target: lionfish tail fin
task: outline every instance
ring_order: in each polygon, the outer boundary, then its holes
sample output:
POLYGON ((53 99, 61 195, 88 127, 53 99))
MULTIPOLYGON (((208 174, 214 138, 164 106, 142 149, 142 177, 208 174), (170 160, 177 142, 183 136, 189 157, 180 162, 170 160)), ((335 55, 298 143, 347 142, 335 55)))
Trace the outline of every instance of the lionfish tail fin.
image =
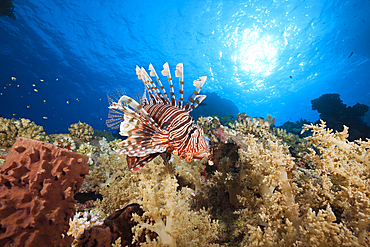
POLYGON ((194 80, 193 84, 196 88, 193 93, 192 95, 184 107, 184 110, 191 111, 197 107, 205 98, 205 96, 203 95, 199 95, 200 92, 207 78, 207 76, 203 76, 196 80, 194 80), (199 102, 199 103, 196 102, 197 98, 199 102))

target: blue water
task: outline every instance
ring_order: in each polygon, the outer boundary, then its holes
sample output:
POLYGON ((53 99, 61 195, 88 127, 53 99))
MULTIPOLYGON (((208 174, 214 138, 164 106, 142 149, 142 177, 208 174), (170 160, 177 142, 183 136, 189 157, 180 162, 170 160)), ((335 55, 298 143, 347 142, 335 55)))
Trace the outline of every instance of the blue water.
MULTIPOLYGON (((47 133, 67 132, 68 125, 79 121, 88 123, 96 129, 107 129, 104 122, 108 114, 106 92, 114 88, 124 88, 129 95, 142 90, 143 86, 135 74, 135 65, 146 67, 152 63, 159 73, 165 61, 169 63, 173 73, 177 63, 183 62, 185 77, 185 95, 193 91, 192 81, 201 76, 208 76, 203 90, 216 93, 223 98, 233 101, 240 111, 252 116, 275 116, 277 125, 302 118, 312 121, 318 120, 318 112, 311 110, 311 101, 326 93, 338 93, 345 104, 352 105, 358 103, 370 105, 370 1, 317 0, 307 1, 297 0, 287 1, 273 0, 237 1, 226 0, 166 1, 62 1, 14 0, 16 21, 6 17, 0 17, 0 115, 7 118, 27 118, 44 127, 47 133)), ((223 107, 220 101, 217 107, 223 107)))

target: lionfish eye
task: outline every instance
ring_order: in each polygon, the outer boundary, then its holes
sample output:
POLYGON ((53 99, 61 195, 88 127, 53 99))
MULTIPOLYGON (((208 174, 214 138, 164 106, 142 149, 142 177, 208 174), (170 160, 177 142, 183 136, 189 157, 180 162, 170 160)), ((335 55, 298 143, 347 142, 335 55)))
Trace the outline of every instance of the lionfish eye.
POLYGON ((194 133, 195 129, 196 128, 192 128, 189 134, 190 135, 192 135, 194 133))

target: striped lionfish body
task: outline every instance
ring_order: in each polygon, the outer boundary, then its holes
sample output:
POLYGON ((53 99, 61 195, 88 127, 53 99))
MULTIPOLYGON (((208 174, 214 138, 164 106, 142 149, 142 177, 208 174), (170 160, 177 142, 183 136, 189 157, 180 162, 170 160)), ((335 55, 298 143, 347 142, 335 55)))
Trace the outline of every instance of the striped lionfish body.
POLYGON ((147 163, 155 158, 156 156, 161 155, 166 165, 172 154, 178 155, 186 161, 189 161, 194 158, 201 159, 209 155, 209 150, 208 145, 203 135, 203 130, 195 124, 194 119, 188 114, 194 109, 205 99, 206 95, 198 95, 205 82, 206 76, 201 77, 193 83, 196 88, 188 102, 184 105, 183 98, 183 64, 179 63, 176 67, 175 76, 179 78, 179 99, 176 101, 171 75, 167 62, 163 67, 162 75, 167 77, 170 89, 170 94, 168 95, 154 68, 151 64, 149 66, 150 74, 143 68, 136 67, 136 73, 140 79, 144 82, 145 88, 145 92, 139 103, 133 99, 125 95, 124 92, 116 90, 108 93, 109 111, 107 122, 108 127, 112 128, 116 128, 120 127, 120 135, 127 136, 127 139, 118 144, 124 148, 115 151, 121 154, 127 155, 128 168, 132 171, 138 171, 147 163), (155 78, 154 82, 151 77, 155 78))

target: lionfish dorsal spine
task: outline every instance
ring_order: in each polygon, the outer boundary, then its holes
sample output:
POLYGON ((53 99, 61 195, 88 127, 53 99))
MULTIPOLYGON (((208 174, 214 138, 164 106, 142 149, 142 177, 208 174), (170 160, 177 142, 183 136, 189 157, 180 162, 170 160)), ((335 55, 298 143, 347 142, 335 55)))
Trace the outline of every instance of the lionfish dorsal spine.
POLYGON ((180 109, 182 109, 183 105, 183 90, 184 78, 183 67, 183 63, 178 63, 176 67, 175 76, 178 77, 179 77, 179 95, 178 104, 177 104, 180 109))
POLYGON ((196 108, 205 98, 205 94, 204 97, 199 103, 196 103, 197 98, 207 78, 207 76, 203 76, 201 77, 198 78, 200 79, 194 80, 193 84, 196 88, 193 93, 192 95, 184 107, 184 110, 186 110, 190 112, 191 110, 196 108), (193 105, 195 102, 196 104, 197 105, 193 105))
POLYGON ((193 104, 191 105, 189 110, 188 111, 190 112, 196 108, 196 107, 200 105, 202 101, 206 98, 206 95, 197 95, 195 98, 195 100, 193 104))
POLYGON ((150 76, 152 77, 156 77, 156 82, 158 83, 160 91, 161 91, 163 102, 166 104, 170 104, 170 100, 162 83, 152 64, 149 65, 150 76))
POLYGON ((166 62, 163 66, 162 74, 163 76, 167 76, 167 79, 169 84, 171 100, 171 105, 176 106, 176 100, 174 91, 174 87, 173 84, 169 67, 168 63, 166 62))
POLYGON ((143 67, 140 70, 142 79, 144 83, 145 84, 146 84, 151 93, 149 94, 152 99, 152 102, 155 103, 163 103, 163 99, 164 100, 162 95, 158 89, 155 83, 154 84, 151 78, 143 67))
POLYGON ((153 104, 153 101, 154 97, 152 91, 150 87, 147 83, 145 79, 145 75, 144 77, 142 70, 139 66, 136 66, 136 73, 138 77, 138 79, 142 80, 144 84, 146 92, 147 91, 148 91, 149 97, 149 104, 153 104))

